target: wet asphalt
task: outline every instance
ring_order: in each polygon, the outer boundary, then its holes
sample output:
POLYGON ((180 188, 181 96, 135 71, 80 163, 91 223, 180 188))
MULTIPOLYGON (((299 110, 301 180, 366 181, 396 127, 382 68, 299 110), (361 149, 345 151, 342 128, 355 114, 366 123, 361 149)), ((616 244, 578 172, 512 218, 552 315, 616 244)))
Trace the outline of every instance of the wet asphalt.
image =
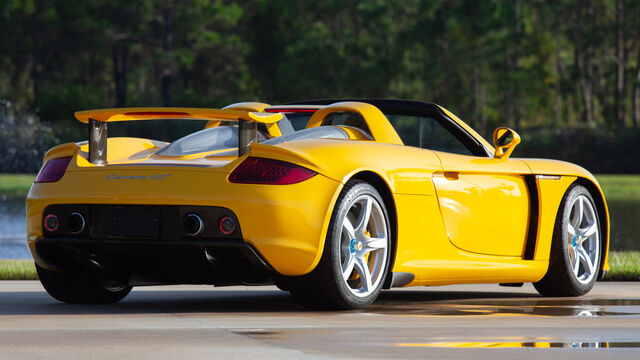
POLYGON ((312 359, 316 358, 367 359, 579 359, 640 359, 640 283, 598 283, 589 295, 576 298, 542 298, 529 283, 521 288, 507 288, 494 285, 465 285, 396 289, 383 292, 376 303, 363 311, 324 312, 310 311, 294 303, 288 294, 273 287, 242 287, 214 288, 207 286, 172 286, 137 288, 120 303, 112 305, 70 305, 57 302, 47 295, 37 281, 0 281, 0 359, 160 359, 312 359))

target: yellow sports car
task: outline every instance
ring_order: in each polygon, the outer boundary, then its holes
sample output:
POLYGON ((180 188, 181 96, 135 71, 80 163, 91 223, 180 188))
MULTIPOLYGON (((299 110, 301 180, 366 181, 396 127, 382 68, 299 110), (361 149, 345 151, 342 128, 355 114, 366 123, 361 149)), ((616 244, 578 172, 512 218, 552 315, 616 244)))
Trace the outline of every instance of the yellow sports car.
POLYGON ((274 283, 308 306, 345 309, 362 308, 373 302, 383 288, 470 283, 497 283, 514 286, 530 281, 541 294, 549 296, 574 296, 587 293, 608 269, 609 217, 604 196, 594 176, 579 166, 560 161, 509 158, 520 139, 515 131, 502 127, 494 130, 493 146, 457 117, 439 105, 414 101, 412 100, 320 100, 276 106, 259 103, 238 103, 222 109, 173 108, 128 108, 79 111, 74 116, 88 125, 89 141, 63 144, 50 150, 27 198, 28 245, 44 288, 57 300, 73 303, 111 303, 124 298, 133 286, 186 283, 222 285, 274 283), (142 138, 106 137, 109 123, 153 119, 208 120, 206 128, 169 143, 142 138))

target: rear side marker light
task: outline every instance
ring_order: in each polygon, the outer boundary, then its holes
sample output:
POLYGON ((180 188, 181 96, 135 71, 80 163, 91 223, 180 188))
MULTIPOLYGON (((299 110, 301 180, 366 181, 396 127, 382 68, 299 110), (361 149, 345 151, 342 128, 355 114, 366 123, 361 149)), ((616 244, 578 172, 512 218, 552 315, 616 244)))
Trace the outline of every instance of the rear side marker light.
POLYGON ((229 176, 229 181, 232 183, 257 184, 262 184, 285 185, 298 183, 307 180, 316 175, 316 172, 294 164, 282 161, 270 159, 254 157, 249 157, 242 162, 229 176))
POLYGON ((222 234, 227 235, 227 236, 232 234, 235 230, 236 226, 235 222, 231 217, 225 216, 220 221, 219 226, 219 230, 220 230, 222 234))
POLYGON ((36 178, 34 182, 37 183, 56 182, 62 178, 71 159, 71 157, 63 157, 50 160, 42 167, 36 178))
POLYGON ((45 216, 44 221, 43 220, 45 229, 49 232, 55 232, 59 227, 59 221, 57 216, 53 214, 48 214, 50 215, 45 216))

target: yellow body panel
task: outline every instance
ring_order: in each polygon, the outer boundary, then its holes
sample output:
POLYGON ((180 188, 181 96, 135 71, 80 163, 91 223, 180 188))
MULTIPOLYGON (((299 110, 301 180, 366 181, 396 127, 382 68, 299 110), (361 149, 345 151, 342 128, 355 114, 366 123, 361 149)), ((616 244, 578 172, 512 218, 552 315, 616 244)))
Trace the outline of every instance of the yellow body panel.
MULTIPOLYGON (((29 247, 36 260, 35 241, 42 237, 42 218, 45 207, 52 204, 119 204, 219 206, 231 209, 236 214, 244 239, 255 247, 277 271, 285 275, 299 275, 309 272, 318 262, 330 215, 325 209, 331 208, 342 185, 338 182, 319 175, 299 184, 275 186, 227 183, 227 173, 232 164, 217 169, 201 168, 187 168, 145 167, 145 169, 113 166, 90 171, 82 170, 78 171, 68 170, 60 181, 53 183, 38 183, 33 185, 28 196, 27 230, 29 247), (100 191, 91 193, 78 189, 87 189, 86 184, 93 184, 90 188, 99 187, 100 191), (311 217, 307 214, 323 214, 323 216, 311 217), (119 179, 107 179, 115 174, 119 179), (170 175, 163 178, 157 175, 170 175)), ((39 261, 40 266, 47 265, 39 261)))
POLYGON ((398 245, 395 265, 393 271, 414 273, 416 279, 407 286, 426 285, 442 285, 460 283, 509 282, 536 281, 540 279, 546 271, 546 262, 534 261, 525 261, 518 257, 503 257, 469 253, 457 248, 448 240, 445 229, 440 218, 440 212, 435 196, 423 196, 395 195, 398 212, 398 245))
POLYGON ((459 248, 471 252, 484 254, 523 257, 530 212, 529 193, 523 176, 529 174, 530 170, 522 161, 485 158, 437 152, 443 164, 444 174, 434 178, 443 219, 450 241, 459 248))
POLYGON ((438 198, 443 218, 449 239, 456 247, 470 252, 493 255, 516 256, 523 256, 524 252, 529 216, 529 195, 524 179, 519 176, 503 175, 461 174, 455 177, 449 177, 446 172, 444 176, 434 177, 434 182, 438 192, 438 198))

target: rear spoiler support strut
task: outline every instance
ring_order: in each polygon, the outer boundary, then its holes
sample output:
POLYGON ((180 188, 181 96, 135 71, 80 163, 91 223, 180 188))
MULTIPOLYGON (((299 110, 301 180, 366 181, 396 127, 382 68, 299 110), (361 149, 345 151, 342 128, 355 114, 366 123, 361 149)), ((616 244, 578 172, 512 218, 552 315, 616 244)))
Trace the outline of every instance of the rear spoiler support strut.
POLYGON ((244 120, 240 119, 239 122, 239 137, 238 152, 238 156, 241 156, 251 151, 250 144, 256 142, 257 142, 257 123, 244 120))
POLYGON ((89 140, 88 144, 89 152, 89 162, 98 165, 105 165, 107 162, 107 123, 89 118, 89 140))

